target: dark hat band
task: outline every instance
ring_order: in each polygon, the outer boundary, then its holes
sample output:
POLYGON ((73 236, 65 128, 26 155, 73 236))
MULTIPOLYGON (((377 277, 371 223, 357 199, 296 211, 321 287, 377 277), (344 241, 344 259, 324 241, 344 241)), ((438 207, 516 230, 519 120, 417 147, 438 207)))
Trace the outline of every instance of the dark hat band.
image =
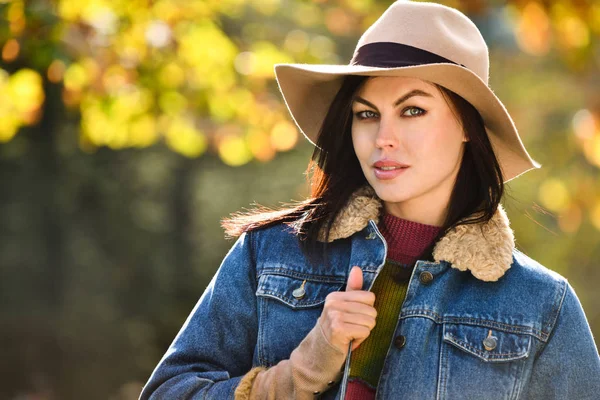
POLYGON ((466 67, 429 51, 408 45, 391 42, 374 42, 362 46, 358 49, 350 63, 352 65, 356 65, 388 68, 429 64, 440 63, 450 63, 466 67))

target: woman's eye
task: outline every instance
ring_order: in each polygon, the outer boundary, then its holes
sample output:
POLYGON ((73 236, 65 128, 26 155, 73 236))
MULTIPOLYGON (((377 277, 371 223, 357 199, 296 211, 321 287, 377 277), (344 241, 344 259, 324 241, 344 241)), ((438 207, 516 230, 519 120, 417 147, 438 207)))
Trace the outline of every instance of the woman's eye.
POLYGON ((418 116, 424 114, 425 114, 425 110, 422 109, 418 107, 417 107, 412 106, 408 107, 404 110, 403 115, 405 115, 408 110, 408 114, 407 116, 411 117, 418 116), (414 111, 419 111, 417 112, 412 112, 414 111))
POLYGON ((376 113, 372 111, 368 110, 364 110, 366 111, 362 111, 355 113, 355 116, 360 120, 368 119, 376 117, 376 113))

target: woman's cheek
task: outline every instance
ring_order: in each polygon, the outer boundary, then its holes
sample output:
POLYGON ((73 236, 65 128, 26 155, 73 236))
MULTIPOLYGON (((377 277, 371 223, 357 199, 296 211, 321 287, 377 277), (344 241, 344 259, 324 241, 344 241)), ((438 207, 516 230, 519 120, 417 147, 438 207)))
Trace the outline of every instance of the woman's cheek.
POLYGON ((364 133, 359 131, 353 131, 353 135, 352 135, 355 152, 358 158, 362 161, 366 154, 369 150, 368 141, 365 137, 364 133))

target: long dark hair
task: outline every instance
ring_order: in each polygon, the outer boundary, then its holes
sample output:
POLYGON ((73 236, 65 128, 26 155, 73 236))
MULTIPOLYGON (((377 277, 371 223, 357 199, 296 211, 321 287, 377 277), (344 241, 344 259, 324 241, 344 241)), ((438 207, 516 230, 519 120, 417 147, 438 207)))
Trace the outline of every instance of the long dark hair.
MULTIPOLYGON (((260 206, 245 213, 236 213, 220 222, 227 236, 233 238, 245 232, 283 223, 293 228, 299 237, 302 249, 312 263, 326 258, 326 244, 319 244, 318 233, 324 227, 328 236, 336 216, 346 204, 354 191, 367 183, 353 148, 351 133, 352 114, 351 109, 353 96, 369 78, 367 76, 346 76, 325 117, 318 136, 316 146, 308 165, 306 173, 312 193, 308 199, 288 204, 276 210, 260 206)), ((453 111, 457 113, 467 138, 460 167, 450 199, 446 218, 437 236, 429 247, 420 255, 419 259, 431 260, 433 249, 437 241, 456 225, 488 222, 496 211, 504 192, 503 175, 484 127, 483 119, 477 110, 467 101, 455 93, 439 85, 434 84, 441 92, 453 111)))

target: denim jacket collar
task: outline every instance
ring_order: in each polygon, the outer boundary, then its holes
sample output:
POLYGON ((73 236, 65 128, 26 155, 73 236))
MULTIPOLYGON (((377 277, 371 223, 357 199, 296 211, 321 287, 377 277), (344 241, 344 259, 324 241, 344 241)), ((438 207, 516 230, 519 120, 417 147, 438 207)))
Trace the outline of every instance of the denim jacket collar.
MULTIPOLYGON (((470 270, 474 277, 483 281, 497 281, 511 266, 513 260, 514 240, 514 234, 510 227, 508 218, 502 206, 500 204, 491 220, 485 223, 472 224, 455 226, 444 235, 436 244, 433 251, 433 257, 436 262, 445 261, 449 262, 452 267, 462 271, 470 270)), ((383 202, 379 199, 371 185, 366 185, 353 192, 346 206, 338 213, 327 238, 324 227, 319 233, 319 240, 323 242, 332 242, 338 239, 346 238, 361 230, 367 226, 370 220, 378 223, 383 202)))

